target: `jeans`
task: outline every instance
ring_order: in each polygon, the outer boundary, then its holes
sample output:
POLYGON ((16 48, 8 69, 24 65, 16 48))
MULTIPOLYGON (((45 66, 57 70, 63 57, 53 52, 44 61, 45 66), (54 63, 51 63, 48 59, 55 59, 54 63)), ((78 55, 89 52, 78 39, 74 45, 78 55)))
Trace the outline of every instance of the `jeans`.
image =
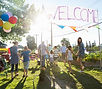
POLYGON ((45 67, 45 55, 41 55, 43 56, 40 56, 40 63, 42 67, 45 67))
POLYGON ((18 63, 16 64, 12 64, 11 65, 11 72, 14 72, 14 65, 15 65, 15 72, 18 72, 18 63))

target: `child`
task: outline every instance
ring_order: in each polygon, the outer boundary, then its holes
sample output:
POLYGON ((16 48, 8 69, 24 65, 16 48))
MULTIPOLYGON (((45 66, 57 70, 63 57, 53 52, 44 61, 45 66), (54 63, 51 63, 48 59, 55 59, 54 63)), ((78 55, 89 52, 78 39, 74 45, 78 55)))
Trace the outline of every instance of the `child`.
POLYGON ((23 77, 27 77, 28 76, 28 72, 29 62, 30 60, 29 59, 30 51, 26 45, 24 48, 24 50, 21 55, 22 57, 23 55, 23 59, 24 69, 24 73, 23 77))
POLYGON ((72 53, 73 55, 72 47, 70 46, 68 46, 68 49, 66 51, 66 56, 68 60, 69 67, 69 71, 72 75, 72 73, 71 63, 73 60, 72 53))
POLYGON ((54 54, 52 50, 51 50, 49 55, 50 63, 53 64, 54 60, 54 54))
POLYGON ((57 60, 59 57, 59 52, 57 48, 57 46, 55 46, 54 49, 54 59, 56 66, 57 64, 57 60))

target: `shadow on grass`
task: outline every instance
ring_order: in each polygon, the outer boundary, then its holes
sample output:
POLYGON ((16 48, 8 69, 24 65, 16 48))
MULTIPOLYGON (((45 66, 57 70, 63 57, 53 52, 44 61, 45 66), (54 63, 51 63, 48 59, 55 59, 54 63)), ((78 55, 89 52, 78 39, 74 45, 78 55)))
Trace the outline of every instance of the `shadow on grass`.
MULTIPOLYGON (((0 89, 6 89, 7 86, 13 81, 15 77, 6 83, 0 86, 0 89)), ((4 79, 4 81, 5 81, 5 80, 4 79)))
POLYGON ((54 79, 53 83, 55 83, 54 86, 55 84, 54 88, 55 86, 56 88, 56 82, 58 85, 60 87, 55 89, 60 89, 58 88, 62 89, 77 89, 76 85, 76 81, 70 76, 70 74, 60 70, 61 69, 57 66, 55 67, 53 67, 52 70, 53 73, 55 78, 54 79), (56 72, 56 70, 57 70, 57 71, 56 72))
MULTIPOLYGON (((100 67, 90 66, 86 66, 86 65, 83 61, 84 67, 85 65, 85 70, 89 71, 94 70, 100 72, 102 72, 102 68, 101 70, 100 67)), ((80 70, 80 65, 71 65, 74 67, 79 70, 80 70)))
POLYGON ((22 78, 19 82, 15 88, 16 89, 22 89, 24 86, 25 80, 26 82, 26 76, 24 79, 22 76, 22 78))
POLYGON ((37 87, 37 89, 55 89, 51 87, 51 82, 49 78, 45 75, 45 71, 41 71, 40 75, 38 76, 40 77, 37 87))
POLYGON ((39 66, 37 64, 35 68, 33 67, 28 70, 32 72, 30 73, 33 74, 37 71, 39 70, 39 66))
POLYGON ((84 89, 102 89, 102 83, 101 83, 96 79, 92 76, 88 74, 83 72, 84 73, 80 73, 76 71, 74 71, 74 75, 75 73, 74 77, 82 84, 83 88, 84 89))

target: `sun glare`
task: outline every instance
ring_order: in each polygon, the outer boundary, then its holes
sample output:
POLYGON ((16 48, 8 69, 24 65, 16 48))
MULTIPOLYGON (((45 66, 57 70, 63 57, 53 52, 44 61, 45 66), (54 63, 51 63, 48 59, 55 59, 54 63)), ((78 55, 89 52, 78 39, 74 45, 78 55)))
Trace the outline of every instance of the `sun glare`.
POLYGON ((49 21, 47 17, 45 16, 47 15, 42 14, 38 15, 34 23, 33 21, 30 27, 30 30, 29 35, 39 34, 43 33, 47 31, 49 25, 49 21))

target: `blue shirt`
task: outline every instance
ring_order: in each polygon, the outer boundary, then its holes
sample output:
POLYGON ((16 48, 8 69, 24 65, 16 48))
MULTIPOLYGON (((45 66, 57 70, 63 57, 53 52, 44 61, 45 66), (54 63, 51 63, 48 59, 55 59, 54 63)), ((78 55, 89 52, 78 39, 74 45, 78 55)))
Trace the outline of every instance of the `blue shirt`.
POLYGON ((13 64, 17 64, 19 60, 19 58, 17 52, 17 46, 12 46, 10 49, 11 54, 11 58, 10 63, 13 64))
POLYGON ((62 46, 60 50, 62 54, 63 53, 66 53, 66 46, 62 46))
POLYGON ((21 52, 23 53, 21 54, 23 57, 23 62, 25 62, 29 61, 29 55, 30 51, 26 50, 28 51, 21 52))

